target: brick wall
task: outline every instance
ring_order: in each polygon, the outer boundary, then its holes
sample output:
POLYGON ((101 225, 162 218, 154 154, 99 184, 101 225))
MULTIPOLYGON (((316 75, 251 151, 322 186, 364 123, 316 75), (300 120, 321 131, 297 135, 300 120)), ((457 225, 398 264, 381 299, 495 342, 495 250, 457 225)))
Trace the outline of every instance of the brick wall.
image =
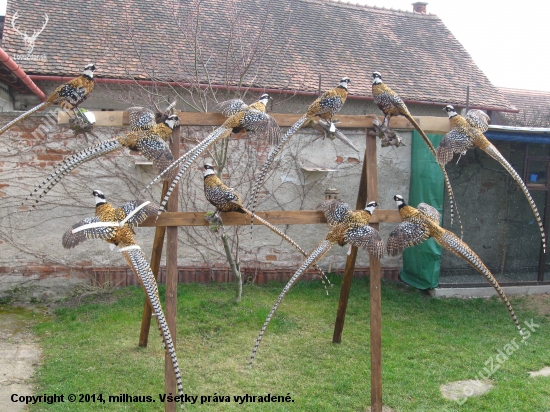
MULTIPOLYGON (((61 247, 61 236, 74 223, 94 213, 93 189, 101 189, 112 204, 119 205, 134 198, 160 199, 160 184, 144 194, 143 189, 155 175, 151 167, 134 165, 140 156, 125 149, 86 163, 65 177, 33 211, 25 199, 33 188, 51 173, 55 166, 70 154, 122 132, 123 128, 96 128, 92 134, 77 135, 69 128, 57 126, 52 115, 42 113, 32 116, 3 135, 0 141, 0 196, 4 204, 0 211, 0 290, 6 293, 32 285, 59 287, 59 283, 92 284, 100 282, 98 276, 108 273, 116 274, 113 282, 127 284, 129 274, 120 255, 110 251, 106 243, 92 239, 69 251, 61 247)), ((354 205, 363 155, 335 141, 320 139, 310 143, 316 135, 312 129, 305 129, 292 139, 261 192, 259 210, 286 210, 315 209, 327 187, 337 187, 341 193, 340 197, 354 205), (333 168, 338 172, 303 174, 299 167, 300 163, 333 168)), ((238 257, 246 274, 259 283, 291 276, 304 258, 262 226, 254 226, 252 238, 247 227, 239 228, 238 257)), ((183 281, 209 281, 205 271, 210 271, 210 280, 229 279, 223 248, 218 234, 210 232, 206 226, 179 229, 179 251, 178 264, 183 281)), ((223 178, 246 198, 254 181, 250 171, 260 168, 271 149, 263 142, 240 137, 229 141, 230 158, 223 178)), ((404 135, 407 145, 397 150, 392 148, 379 149, 380 197, 381 208, 395 208, 392 196, 396 193, 407 195, 410 159, 410 133, 404 135)), ((195 164, 182 180, 183 191, 179 193, 181 210, 213 210, 203 197, 201 163, 195 164)), ((308 252, 328 233, 324 225, 294 225, 281 228, 308 252)), ((322 268, 341 272, 345 264, 347 248, 336 247, 321 262, 322 268)), ((212 128, 184 127, 182 131, 182 151, 210 132, 212 128)), ((146 255, 150 257, 154 228, 138 228, 136 236, 146 255)), ((362 151, 365 145, 364 130, 350 130, 345 133, 362 151)), ((385 258, 382 263, 391 278, 400 264, 400 258, 385 258)), ((361 252, 357 264, 359 274, 368 269, 368 257, 361 252)), ((236 228, 227 226, 226 230, 236 251, 236 228)), ((12 119, 16 113, 1 113, 0 125, 12 119)), ((394 226, 381 224, 381 231, 384 239, 394 226)))

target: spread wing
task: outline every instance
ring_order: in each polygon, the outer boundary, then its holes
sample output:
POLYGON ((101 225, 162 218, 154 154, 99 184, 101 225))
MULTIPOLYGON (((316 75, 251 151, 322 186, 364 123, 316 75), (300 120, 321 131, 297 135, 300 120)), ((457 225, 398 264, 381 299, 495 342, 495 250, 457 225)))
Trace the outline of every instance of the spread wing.
POLYGON ((129 115, 129 122, 131 131, 144 130, 148 130, 156 125, 156 116, 154 112, 149 109, 142 107, 132 107, 125 110, 129 115))
POLYGON ((281 131, 275 120, 268 114, 256 109, 249 109, 242 118, 240 122, 243 128, 254 133, 260 134, 266 138, 269 144, 274 145, 278 144, 281 139, 281 131))
POLYGON ((136 200, 130 201, 124 204, 119 208, 123 210, 126 217, 123 222, 131 226, 136 226, 144 221, 147 217, 155 215, 158 213, 159 206, 153 202, 147 201, 143 199, 138 199, 136 200))
POLYGON ((346 203, 338 199, 333 199, 329 200, 326 200, 318 205, 317 208, 322 210, 329 225, 333 226, 337 224, 342 223, 346 215, 351 211, 351 207, 346 203))
POLYGON ((390 256, 395 256, 403 251, 404 249, 421 243, 429 238, 429 234, 427 229, 424 225, 407 221, 406 221, 399 224, 390 234, 387 243, 387 251, 390 256))
MULTIPOLYGON (((138 149, 144 157, 153 162, 154 166, 159 173, 163 172, 166 168, 172 164, 175 160, 169 148, 168 143, 162 139, 157 135, 153 134, 142 138, 138 142, 138 149)), ((168 179, 170 175, 165 178, 168 179)))
POLYGON ((440 214, 435 208, 425 203, 420 203, 417 207, 417 209, 423 213, 431 220, 438 225, 440 224, 441 215, 440 214))
POLYGON ((220 111, 225 117, 229 117, 239 112, 244 111, 248 109, 248 105, 244 103, 241 99, 232 99, 227 101, 221 102, 216 105, 216 109, 220 111))
POLYGON ((346 243, 349 243, 359 248, 363 248, 369 252, 373 257, 379 260, 384 256, 384 243, 378 231, 368 225, 364 225, 356 228, 352 228, 346 231, 344 235, 344 239, 346 243))
POLYGON ((455 153, 462 153, 472 147, 471 141, 466 134, 460 132, 455 130, 451 130, 451 131, 447 133, 441 141, 436 151, 437 162, 443 165, 449 162, 453 157, 455 153))
POLYGON ((486 113, 480 110, 475 109, 471 110, 466 114, 465 119, 468 123, 471 126, 478 129, 483 133, 488 130, 490 118, 486 113))
POLYGON ((64 233, 62 240, 63 247, 67 249, 73 248, 85 240, 93 238, 98 238, 106 240, 113 236, 117 226, 104 226, 98 217, 93 217, 87 218, 75 224, 64 233), (73 233, 74 230, 79 228, 83 229, 73 233), (87 226, 87 228, 82 228, 83 226, 87 226))

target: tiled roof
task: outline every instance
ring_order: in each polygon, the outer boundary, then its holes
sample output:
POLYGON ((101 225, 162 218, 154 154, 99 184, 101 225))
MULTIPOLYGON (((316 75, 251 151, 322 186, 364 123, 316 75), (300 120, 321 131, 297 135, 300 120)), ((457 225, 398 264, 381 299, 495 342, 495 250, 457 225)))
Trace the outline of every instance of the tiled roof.
MULTIPOLYGON (((349 91, 355 95, 370 96, 371 73, 376 70, 381 72, 385 81, 406 100, 466 105, 466 87, 470 84, 470 105, 507 109, 511 106, 475 64, 467 52, 437 16, 377 8, 330 0, 210 0, 200 2, 200 19, 199 36, 202 56, 208 68, 210 79, 219 84, 226 84, 229 77, 234 82, 233 70, 238 62, 245 61, 250 44, 257 44, 263 52, 261 59, 252 63, 243 84, 269 88, 316 91, 318 86, 318 74, 322 75, 324 88, 332 87, 345 74, 353 80, 349 91), (242 50, 229 65, 225 60, 227 46, 232 40, 236 49, 242 50)), ((25 61, 20 64, 29 74, 62 75, 78 75, 87 62, 96 62, 98 77, 125 78, 133 77, 146 79, 154 77, 172 81, 189 81, 192 77, 194 52, 192 31, 195 26, 196 1, 140 0, 117 1, 57 0, 9 0, 3 43, 4 48, 9 54, 23 53, 23 39, 11 28, 11 16, 19 10, 19 25, 29 32, 42 26, 44 13, 49 14, 49 23, 37 39, 34 53, 47 55, 47 61, 25 61)), ((199 65, 200 81, 206 81, 206 75, 199 65)))
POLYGON ((510 125, 530 127, 550 127, 550 92, 507 88, 500 88, 500 90, 508 101, 521 111, 518 113, 506 113, 501 114, 507 124, 510 125))

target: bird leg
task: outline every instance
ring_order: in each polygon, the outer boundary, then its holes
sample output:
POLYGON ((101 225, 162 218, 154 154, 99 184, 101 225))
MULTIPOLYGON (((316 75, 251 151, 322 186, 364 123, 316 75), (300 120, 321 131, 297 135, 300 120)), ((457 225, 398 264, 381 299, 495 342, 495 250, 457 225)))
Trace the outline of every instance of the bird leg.
POLYGON ((83 114, 78 110, 77 111, 77 107, 73 106, 72 109, 73 112, 75 116, 75 120, 78 119, 80 119, 82 122, 83 118, 87 123, 89 123, 83 114))
POLYGON ((462 151, 464 152, 461 152, 458 159, 457 160, 456 164, 458 164, 462 156, 466 155, 467 151, 462 151))
POLYGON ((210 224, 209 229, 213 232, 218 232, 219 228, 223 226, 223 222, 219 210, 215 211, 217 212, 209 212, 205 214, 205 220, 207 220, 210 224))
POLYGON ((397 147, 406 145, 402 142, 402 138, 398 135, 391 129, 387 128, 382 122, 382 125, 376 116, 372 121, 374 131, 369 131, 369 136, 379 137, 381 140, 381 147, 393 146, 397 147))
POLYGON ((382 127, 386 129, 389 129, 389 123, 390 117, 386 115, 385 114, 384 119, 382 123, 383 126, 382 127))
MULTIPOLYGON (((325 134, 325 136, 332 140, 337 138, 343 143, 352 148, 359 153, 359 150, 351 141, 348 137, 343 134, 340 130, 335 127, 336 124, 340 123, 339 120, 332 121, 331 118, 330 124, 322 119, 319 119, 317 123, 313 123, 317 125, 322 129, 325 134)), ((317 126, 313 128, 318 129, 317 126)))

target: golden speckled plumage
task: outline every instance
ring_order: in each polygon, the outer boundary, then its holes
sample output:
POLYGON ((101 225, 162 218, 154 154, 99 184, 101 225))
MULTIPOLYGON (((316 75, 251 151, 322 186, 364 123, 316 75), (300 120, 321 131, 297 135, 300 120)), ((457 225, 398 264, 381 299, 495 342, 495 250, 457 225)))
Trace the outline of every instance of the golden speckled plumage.
POLYGON ((306 114, 306 118, 310 119, 317 116, 326 120, 331 121, 334 114, 336 114, 341 108, 347 99, 348 91, 346 87, 338 86, 330 90, 326 91, 308 107, 306 114))
POLYGON ((378 204, 375 202, 370 202, 364 210, 358 211, 352 211, 349 205, 337 199, 333 199, 322 202, 318 207, 324 212, 327 221, 331 225, 331 229, 323 241, 318 244, 308 256, 286 285, 273 306, 264 323, 255 344, 250 358, 249 365, 252 366, 254 360, 258 349, 266 329, 273 315, 284 297, 298 278, 313 264, 327 254, 333 245, 337 243, 341 246, 347 244, 366 249, 373 258, 379 259, 383 256, 384 248, 384 244, 378 232, 368 225, 372 213, 378 204))
MULTIPOLYGON (((402 99, 390 87, 383 83, 380 73, 374 71, 373 75, 372 92, 374 100, 377 105, 384 114, 384 121, 389 127, 389 121, 391 117, 401 115, 407 118, 421 136, 431 152, 437 159, 436 150, 428 137, 410 113, 402 99)), ((453 190, 447 173, 443 165, 439 165, 444 176, 444 180, 447 191, 449 197, 451 225, 453 224, 454 219, 455 207, 459 223, 462 238, 463 229, 458 208, 457 208, 453 190)))
POLYGON ((65 84, 64 84, 56 88, 54 92, 50 94, 50 95, 46 101, 49 105, 56 104, 60 104, 66 109, 71 109, 77 106, 87 99, 93 90, 95 85, 95 82, 93 78, 85 75, 80 75, 65 84))
POLYGON ((477 147, 481 149, 504 167, 520 187, 529 203, 537 222, 541 236, 543 249, 544 254, 546 250, 546 236, 544 230, 544 226, 536 205, 525 183, 521 177, 499 151, 483 134, 488 128, 489 116, 479 110, 470 110, 464 117, 456 113, 453 106, 448 105, 445 108, 449 116, 450 130, 441 141, 437 149, 436 157, 439 163, 443 165, 450 161, 455 153, 465 153, 469 148, 477 147))
MULTIPOLYGON (((65 176, 83 163, 127 146, 131 150, 140 151, 143 156, 152 162, 154 167, 160 171, 165 170, 174 160, 172 154, 166 141, 170 138, 172 130, 171 126, 176 124, 179 119, 174 115, 167 117, 162 124, 141 125, 140 118, 132 115, 133 111, 140 109, 143 115, 155 117, 155 113, 147 109, 141 108, 131 108, 130 121, 131 131, 121 136, 109 139, 89 147, 69 157, 59 164, 53 172, 40 184, 33 190, 26 200, 38 194, 40 190, 44 188, 35 200, 36 204, 65 176)), ((168 179, 173 175, 166 173, 164 178, 168 179)))
POLYGON ((355 211, 346 203, 338 199, 325 200, 317 208, 323 210, 325 217, 331 228, 325 239, 342 246, 349 244, 367 250, 371 256, 377 259, 381 259, 384 253, 384 244, 377 230, 369 226, 369 223, 372 213, 378 204, 375 202, 369 202, 364 210, 355 211))
MULTIPOLYGON (((212 165, 205 165, 204 188, 204 192, 207 199, 216 208, 218 212, 237 212, 244 213, 251 215, 250 211, 243 207, 241 197, 234 189, 230 188, 221 181, 215 173, 212 165)), ((302 255, 307 256, 306 252, 293 240, 280 230, 262 218, 258 218, 265 226, 285 240, 297 249, 302 255)), ((326 278, 326 276, 320 267, 315 264, 314 267, 318 271, 322 278, 326 278)))
POLYGON ((64 234, 62 243, 65 248, 72 248, 87 239, 94 238, 99 238, 120 247, 135 245, 134 233, 133 228, 150 216, 155 215, 159 207, 153 203, 141 199, 125 203, 122 207, 115 208, 105 200, 105 196, 97 190, 92 193, 96 199, 96 205, 95 216, 92 218, 87 218, 75 224, 64 234), (92 224, 94 224, 90 227, 73 233, 75 229, 92 224), (101 223, 111 223, 115 225, 101 226, 101 223), (120 224, 124 222, 122 226, 120 224))
POLYGON ((95 84, 93 74, 95 67, 92 63, 85 66, 83 74, 56 88, 44 102, 27 111, 5 125, 0 130, 1 134, 33 113, 43 108, 56 104, 60 105, 64 110, 73 110, 76 117, 78 114, 75 109, 90 95, 94 88, 95 84))
POLYGON ((407 116, 411 116, 406 106, 402 100, 390 87, 383 83, 382 83, 372 85, 372 92, 374 100, 377 105, 387 118, 400 115, 407 116))
POLYGON ((79 222, 66 231, 63 237, 62 243, 65 248, 72 248, 88 238, 100 238, 111 244, 117 245, 124 258, 135 274, 144 290, 155 315, 165 346, 173 365, 179 395, 183 396, 183 388, 180 370, 172 338, 160 302, 156 280, 144 255, 139 246, 135 241, 133 227, 144 221, 147 217, 155 215, 159 206, 147 201, 137 200, 128 202, 120 207, 116 208, 106 202, 105 197, 99 190, 95 190, 93 194, 96 200, 96 209, 94 218, 87 218, 79 222), (84 226, 88 228, 79 231, 84 226))
POLYGON ((237 192, 230 188, 221 181, 216 174, 211 174, 204 177, 204 192, 207 199, 211 204, 215 206, 218 211, 223 212, 232 212, 230 211, 245 213, 242 208, 242 198, 237 192))
POLYGON ((521 334, 522 330, 512 307, 508 299, 495 278, 477 255, 472 251, 470 247, 459 238, 451 232, 439 226, 439 213, 432 207, 424 203, 419 204, 417 208, 406 205, 402 197, 397 194, 394 198, 398 205, 399 211, 402 221, 390 234, 387 243, 387 250, 389 255, 394 256, 400 253, 405 249, 412 246, 420 244, 431 237, 445 249, 467 261, 470 265, 486 278, 496 291, 505 304, 513 321, 521 334))

